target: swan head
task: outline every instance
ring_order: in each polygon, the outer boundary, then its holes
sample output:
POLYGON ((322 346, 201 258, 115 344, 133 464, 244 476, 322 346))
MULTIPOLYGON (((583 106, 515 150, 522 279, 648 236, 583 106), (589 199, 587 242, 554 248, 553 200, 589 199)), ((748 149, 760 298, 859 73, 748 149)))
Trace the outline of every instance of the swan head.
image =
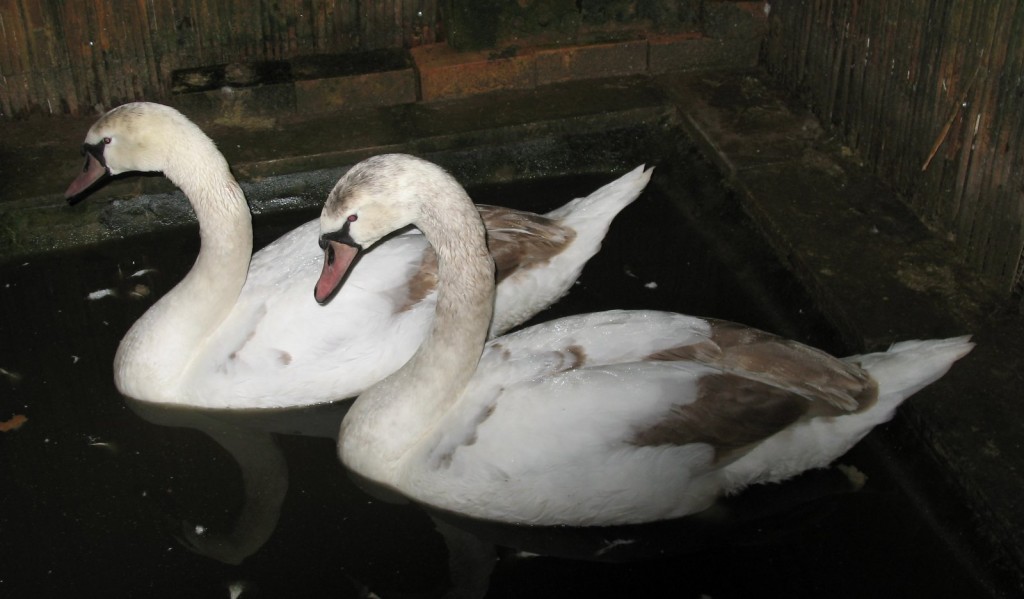
POLYGON ((314 291, 315 299, 321 304, 327 304, 337 291, 363 250, 368 249, 391 233, 417 222, 424 216, 425 199, 431 199, 466 195, 460 184, 441 167, 413 156, 401 154, 387 154, 369 158, 352 167, 338 182, 328 197, 320 217, 321 233, 319 242, 325 253, 323 269, 314 291))
POLYGON ((71 204, 76 203, 82 194, 100 181, 110 176, 132 171, 165 171, 176 162, 174 154, 184 152, 196 152, 198 142, 212 145, 212 141, 190 120, 174 108, 155 103, 137 102, 122 105, 107 112, 89 130, 84 141, 82 153, 86 157, 82 171, 65 192, 65 196, 71 204))

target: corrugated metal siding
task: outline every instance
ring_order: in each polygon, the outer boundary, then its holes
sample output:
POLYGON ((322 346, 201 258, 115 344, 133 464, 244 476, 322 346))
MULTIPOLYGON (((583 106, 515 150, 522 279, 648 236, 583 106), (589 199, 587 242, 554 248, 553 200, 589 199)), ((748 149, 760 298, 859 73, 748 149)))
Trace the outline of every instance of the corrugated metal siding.
POLYGON ((768 68, 789 86, 803 92, 823 121, 842 133, 849 145, 868 161, 879 174, 901 192, 926 221, 953 237, 964 260, 1008 292, 1019 296, 1024 289, 1024 174, 1021 169, 1024 147, 1024 6, 1017 0, 991 0, 984 2, 909 0, 882 2, 867 0, 782 0, 771 3, 770 31, 765 54, 768 68))
POLYGON ((353 52, 385 48, 408 47, 436 41, 439 0, 202 0, 93 0, 74 2, 55 0, 0 0, 0 111, 5 119, 35 112, 76 115, 136 99, 155 99, 168 96, 171 71, 222 63, 282 59, 307 54, 353 52))

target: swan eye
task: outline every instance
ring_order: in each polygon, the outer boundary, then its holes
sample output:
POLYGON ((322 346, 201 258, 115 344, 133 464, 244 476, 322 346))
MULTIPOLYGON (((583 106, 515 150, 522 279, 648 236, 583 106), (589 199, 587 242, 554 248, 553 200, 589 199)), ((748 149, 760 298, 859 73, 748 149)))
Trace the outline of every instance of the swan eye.
POLYGON ((358 220, 358 216, 356 214, 352 214, 347 217, 347 221, 351 223, 352 222, 354 222, 358 220))
POLYGON ((110 144, 112 140, 111 139, 110 137, 104 137, 102 141, 104 145, 105 144, 110 144))

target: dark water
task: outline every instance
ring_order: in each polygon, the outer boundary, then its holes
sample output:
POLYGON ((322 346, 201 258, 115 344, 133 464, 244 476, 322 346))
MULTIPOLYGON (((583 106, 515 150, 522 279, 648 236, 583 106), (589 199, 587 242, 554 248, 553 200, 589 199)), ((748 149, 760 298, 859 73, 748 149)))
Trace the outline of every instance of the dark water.
MULTIPOLYGON (((424 597, 485 595, 492 597, 743 597, 986 596, 991 592, 970 536, 970 517, 958 503, 945 499, 931 463, 919 457, 897 427, 884 427, 839 462, 868 477, 858 491, 837 467, 813 473, 786 484, 754 489, 699 517, 645 526, 581 530, 489 526, 430 514, 415 506, 386 503, 356 487, 336 461, 332 434, 343 411, 332 407, 280 415, 273 419, 130 406, 114 389, 110 366, 119 339, 138 316, 189 269, 198 245, 194 230, 178 230, 74 252, 37 257, 0 267, 0 369, 0 422, 21 414, 28 418, 20 428, 0 434, 0 597, 424 597), (191 535, 223 560, 254 552, 237 566, 190 551, 182 539, 191 535), (115 294, 90 301, 88 293, 112 288, 115 294), (269 434, 268 428, 302 434, 269 434)), ((572 294, 540 318, 611 307, 660 308, 741 321, 839 352, 844 348, 731 206, 697 179, 686 186, 701 193, 681 195, 677 173, 662 168, 648 192, 616 222, 601 254, 591 262, 572 294), (683 203, 701 224, 689 225, 676 205, 683 203)), ((474 190, 476 200, 544 210, 609 179, 579 178, 474 190)), ((302 214, 258 223, 260 245, 315 214, 302 214)))

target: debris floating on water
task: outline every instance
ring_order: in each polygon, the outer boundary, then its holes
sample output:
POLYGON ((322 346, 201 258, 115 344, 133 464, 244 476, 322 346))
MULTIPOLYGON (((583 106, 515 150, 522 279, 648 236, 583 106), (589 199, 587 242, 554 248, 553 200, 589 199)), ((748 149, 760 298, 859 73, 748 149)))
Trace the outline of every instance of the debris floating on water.
POLYGON ((129 296, 133 299, 144 299, 150 295, 150 288, 143 284, 136 284, 129 293, 129 296))
POLYGON ((838 470, 848 479, 855 489, 859 490, 865 485, 868 479, 867 475, 854 466, 843 464, 837 464, 836 469, 838 470))
POLYGON ((0 432, 10 432, 18 429, 28 421, 28 417, 23 414, 16 414, 6 421, 0 421, 0 432))
POLYGON ((229 598, 231 599, 238 599, 247 589, 247 585, 245 581, 235 581, 228 584, 229 598))
POLYGON ((7 378, 13 383, 17 383, 21 381, 22 375, 16 372, 5 369, 0 366, 0 375, 1 375, 7 378))
POLYGON ((596 552, 594 557, 601 556, 616 548, 616 547, 634 544, 637 541, 634 539, 618 539, 605 542, 605 546, 596 552))
POLYGON ((116 297, 117 293, 115 289, 111 288, 107 288, 91 292, 87 295, 87 299, 93 301, 101 299, 107 297, 112 296, 116 297))

